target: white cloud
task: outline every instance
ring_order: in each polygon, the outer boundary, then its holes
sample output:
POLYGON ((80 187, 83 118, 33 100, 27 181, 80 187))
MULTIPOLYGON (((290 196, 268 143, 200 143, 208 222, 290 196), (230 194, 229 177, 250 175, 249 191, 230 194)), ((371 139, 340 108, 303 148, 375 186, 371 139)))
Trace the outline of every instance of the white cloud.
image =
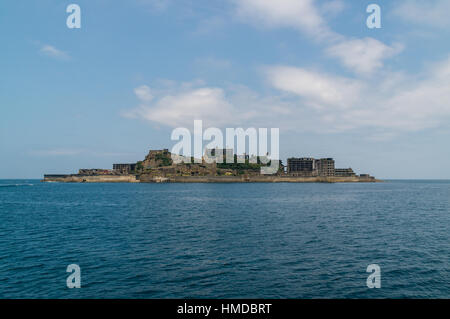
POLYGON ((316 119, 317 128, 326 127, 331 130, 340 131, 355 129, 368 128, 378 134, 381 129, 385 137, 395 132, 416 131, 446 125, 450 119, 450 59, 439 63, 422 74, 421 80, 402 74, 385 73, 381 79, 374 80, 342 78, 297 68, 281 67, 273 67, 267 74, 268 80, 274 88, 299 95, 301 104, 311 108, 310 117, 316 119), (351 89, 342 83, 349 83, 356 89, 351 89), (388 80, 393 78, 391 83, 386 84, 384 79, 388 80))
POLYGON ((150 102, 153 98, 154 97, 149 87, 145 85, 143 85, 134 89, 134 92, 138 98, 144 102, 150 102))
POLYGON ((59 59, 65 59, 63 60, 69 59, 69 55, 66 53, 58 49, 53 46, 49 45, 43 45, 40 50, 41 53, 47 56, 59 59))
MULTIPOLYGON (((147 120, 152 123, 173 127, 191 127, 196 119, 203 120, 205 126, 225 127, 277 127, 279 118, 288 117, 293 108, 290 101, 285 101, 276 96, 262 96, 244 86, 229 86, 225 89, 205 86, 201 80, 192 82, 176 84, 164 89, 151 89, 155 94, 155 98, 150 102, 138 97, 140 103, 137 107, 122 112, 122 117, 147 120)), ((302 113, 297 110, 296 114, 302 113)))
POLYGON ((449 121, 450 113, 450 71, 450 58, 447 60, 438 64, 439 71, 436 73, 434 67, 425 79, 417 82, 409 88, 398 92, 386 101, 386 106, 389 110, 389 119, 388 124, 392 123, 399 126, 403 129, 410 130, 419 130, 425 128, 438 126, 449 121))
MULTIPOLYGON (((234 112, 233 106, 226 100, 223 89, 219 88, 204 87, 198 88, 191 88, 190 85, 184 84, 172 91, 159 94, 156 100, 152 103, 141 94, 135 93, 139 99, 141 103, 139 107, 124 113, 123 116, 134 118, 142 118, 153 122, 175 127, 188 127, 192 126, 194 120, 200 119, 209 125, 215 125, 219 126, 230 122, 232 113, 234 112)), ((139 92, 141 90, 135 90, 135 92, 139 92)))
POLYGON ((314 0, 235 0, 238 16, 245 20, 254 24, 272 27, 286 27, 293 28, 312 37, 319 42, 329 47, 325 50, 328 56, 338 58, 343 65, 353 71, 362 74, 370 74, 374 71, 381 68, 385 60, 394 56, 402 51, 403 47, 399 44, 392 46, 386 45, 379 41, 372 38, 354 39, 350 39, 345 36, 331 30, 327 23, 322 15, 336 15, 344 9, 344 5, 342 1, 338 0, 333 0, 321 3, 321 4, 314 0))
POLYGON ((346 5, 343 0, 331 0, 322 4, 320 8, 321 12, 326 15, 335 16, 340 13, 345 9, 346 5))
POLYGON ((450 11, 450 1, 446 0, 429 0, 425 1, 411 0, 406 0, 399 3, 395 2, 396 6, 394 12, 395 15, 409 23, 447 29, 450 25, 449 13, 450 11))
POLYGON ((267 76, 270 82, 273 87, 283 91, 292 93, 306 98, 308 104, 318 108, 322 108, 327 105, 339 108, 346 108, 354 102, 353 98, 358 95, 362 88, 362 84, 357 81, 341 77, 328 75, 299 68, 283 66, 278 66, 267 69, 267 76))
POLYGON ((365 38, 361 39, 354 39, 342 41, 342 42, 330 47, 325 52, 330 56, 338 58, 347 68, 361 74, 369 74, 382 67, 383 65, 383 61, 400 53, 403 49, 403 45, 396 44, 392 46, 388 46, 377 40, 372 38, 365 38))
POLYGON ((234 0, 237 10, 237 14, 246 21, 251 21, 256 24, 262 24, 271 27, 290 27, 321 40, 323 39, 340 37, 337 34, 330 30, 314 4, 315 0, 279 0, 275 1, 271 0, 234 0))
POLYGON ((140 103, 138 107, 123 113, 125 117, 138 118, 173 127, 191 127, 195 119, 203 119, 205 126, 230 127, 278 127, 283 130, 308 131, 324 133, 354 131, 373 139, 388 139, 402 132, 410 132, 446 126, 450 121, 450 58, 432 66, 420 74, 414 75, 392 72, 379 74, 377 78, 359 78, 341 77, 322 72, 287 66, 278 66, 266 67, 264 73, 269 85, 280 93, 263 96, 243 86, 230 86, 226 88, 208 87, 202 81, 172 85, 169 89, 161 90, 148 88, 155 96, 151 101, 136 90, 140 103))

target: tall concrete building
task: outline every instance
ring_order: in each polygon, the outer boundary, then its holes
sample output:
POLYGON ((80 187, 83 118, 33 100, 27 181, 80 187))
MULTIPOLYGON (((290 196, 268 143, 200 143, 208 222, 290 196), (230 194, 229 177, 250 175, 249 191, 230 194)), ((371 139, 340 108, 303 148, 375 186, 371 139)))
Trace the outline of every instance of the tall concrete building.
POLYGON ((316 170, 315 159, 313 158, 289 158, 287 161, 287 172, 293 174, 301 174, 303 173, 307 175, 313 174, 311 173, 316 170), (305 173, 310 173, 308 174, 305 173))
POLYGON ((335 176, 335 162, 333 158, 321 158, 323 159, 318 159, 316 160, 316 164, 319 176, 335 176))
POLYGON ((304 177, 313 176, 335 176, 335 161, 331 158, 313 159, 315 158, 289 158, 287 161, 287 173, 291 175, 298 176, 306 176, 304 177))

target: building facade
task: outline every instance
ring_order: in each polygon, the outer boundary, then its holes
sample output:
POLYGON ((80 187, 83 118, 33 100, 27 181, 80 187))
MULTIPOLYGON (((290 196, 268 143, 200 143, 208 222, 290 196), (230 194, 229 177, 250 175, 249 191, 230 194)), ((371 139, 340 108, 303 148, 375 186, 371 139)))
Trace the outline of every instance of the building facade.
POLYGON ((319 176, 335 176, 335 162, 333 158, 324 158, 316 160, 316 164, 319 176))
POLYGON ((136 163, 132 163, 130 164, 113 164, 113 170, 115 173, 124 174, 129 174, 135 171, 136 169, 136 163))
POLYGON ((356 175, 352 169, 353 168, 336 168, 335 171, 335 176, 342 177, 355 177, 356 175))
POLYGON ((317 176, 318 171, 317 173, 316 160, 313 158, 288 158, 287 161, 287 173, 292 175, 301 176, 317 176))
POLYGON ((222 163, 229 162, 233 163, 234 161, 234 150, 232 149, 221 149, 217 148, 215 149, 205 149, 205 154, 203 158, 206 162, 211 163, 215 162, 216 163, 222 163))
POLYGON ((312 176, 335 176, 335 162, 333 158, 324 158, 320 159, 308 158, 289 158, 287 161, 287 174, 295 176, 303 176, 307 177, 312 176))

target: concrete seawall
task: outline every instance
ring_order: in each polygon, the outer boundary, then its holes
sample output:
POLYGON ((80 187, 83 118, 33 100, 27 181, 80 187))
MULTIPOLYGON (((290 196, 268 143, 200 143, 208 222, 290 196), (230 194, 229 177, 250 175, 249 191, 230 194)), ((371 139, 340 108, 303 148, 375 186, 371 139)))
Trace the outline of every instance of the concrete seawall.
POLYGON ((135 175, 81 175, 75 174, 73 175, 44 175, 43 182, 55 182, 76 183, 135 183, 139 182, 135 175))
POLYGON ((155 183, 165 182, 172 183, 247 183, 320 183, 324 183, 367 182, 380 182, 373 178, 349 177, 305 177, 283 176, 273 176, 269 175, 265 176, 247 176, 249 177, 241 176, 185 176, 163 177, 156 177, 144 175, 140 175, 140 182, 155 183))
POLYGON ((44 175, 43 182, 85 183, 173 183, 344 183, 367 182, 380 182, 373 178, 351 177, 307 177, 285 176, 274 176, 270 175, 262 176, 175 176, 169 177, 142 175, 137 177, 133 175, 75 175, 44 175))

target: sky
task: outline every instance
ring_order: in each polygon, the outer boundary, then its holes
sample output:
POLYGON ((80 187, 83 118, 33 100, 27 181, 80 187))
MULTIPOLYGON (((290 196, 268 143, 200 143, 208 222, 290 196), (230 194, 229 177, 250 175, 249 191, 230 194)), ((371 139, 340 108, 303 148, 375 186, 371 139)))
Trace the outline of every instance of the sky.
POLYGON ((283 161, 288 157, 334 157, 337 167, 351 167, 358 173, 368 173, 384 179, 450 179, 450 122, 450 1, 382 0, 362 1, 340 0, 108 0, 2 0, 0 4, 0 178, 42 178, 43 174, 76 173, 79 168, 112 168, 112 163, 141 161, 150 149, 172 148, 171 131, 177 127, 192 127, 194 119, 202 119, 205 127, 280 128, 280 154, 283 161), (68 28, 66 7, 73 3, 79 5, 81 12, 81 28, 68 28), (367 28, 368 4, 377 4, 381 9, 381 28, 367 28))

